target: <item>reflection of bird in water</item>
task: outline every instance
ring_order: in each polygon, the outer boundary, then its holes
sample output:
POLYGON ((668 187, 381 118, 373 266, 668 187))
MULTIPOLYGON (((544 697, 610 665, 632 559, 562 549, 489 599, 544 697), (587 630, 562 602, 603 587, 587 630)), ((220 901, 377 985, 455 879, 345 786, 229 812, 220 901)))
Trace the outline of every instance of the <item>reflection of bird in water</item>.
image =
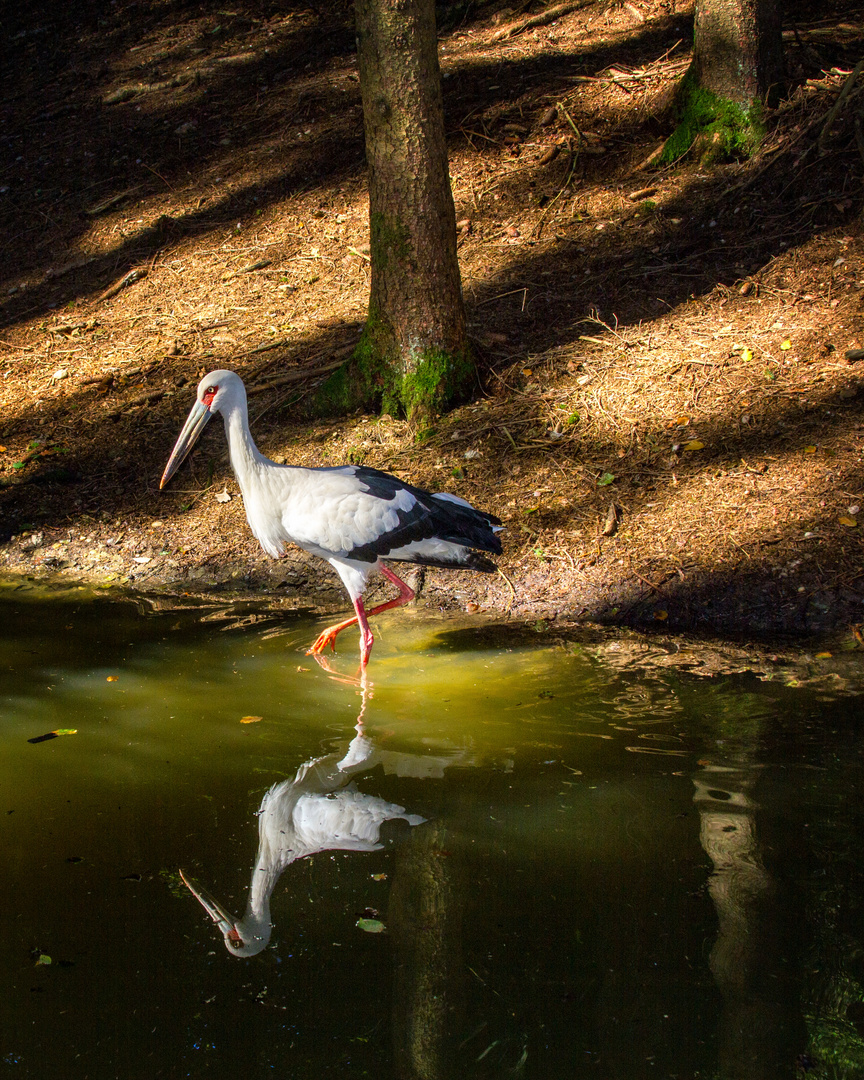
POLYGON ((410 602, 415 592, 380 560, 494 572, 495 566, 482 552, 501 554, 500 520, 451 494, 426 492, 379 470, 351 465, 313 469, 276 464, 258 451, 249 431, 246 394, 242 380, 234 372, 219 370, 206 375, 198 385, 196 401, 172 451, 159 486, 164 487, 194 445, 213 413, 222 412, 232 465, 243 495, 249 526, 268 556, 281 557, 286 543, 292 543, 328 561, 338 573, 352 601, 356 615, 324 630, 309 650, 314 654, 334 645, 338 632, 358 622, 362 665, 368 662, 373 640, 367 617, 410 602), (362 600, 368 577, 377 570, 399 590, 399 596, 366 612, 362 600))
POLYGON ((242 919, 237 920, 220 903, 181 873, 181 877, 223 933, 226 947, 236 957, 254 956, 267 946, 271 934, 270 897, 281 874, 295 860, 326 850, 367 851, 380 850, 379 831, 383 822, 401 818, 413 827, 426 820, 380 798, 362 794, 350 782, 352 774, 366 771, 377 763, 373 744, 358 725, 358 733, 345 755, 333 754, 302 764, 294 779, 276 784, 265 795, 259 811, 259 844, 246 911, 242 919))

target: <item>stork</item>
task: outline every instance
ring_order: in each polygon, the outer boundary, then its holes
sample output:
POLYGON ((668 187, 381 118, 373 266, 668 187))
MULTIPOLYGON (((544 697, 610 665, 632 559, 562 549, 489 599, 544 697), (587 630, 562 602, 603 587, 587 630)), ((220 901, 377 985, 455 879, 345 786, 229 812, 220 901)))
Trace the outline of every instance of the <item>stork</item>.
POLYGON ((329 562, 335 568, 353 603, 355 615, 323 630, 307 654, 321 654, 328 646, 334 651, 337 634, 355 623, 359 623, 361 666, 366 668, 374 639, 367 618, 410 602, 416 594, 382 560, 494 572, 497 566, 482 553, 501 554, 500 520, 450 493, 429 493, 377 469, 355 466, 308 468, 276 464, 259 451, 250 434, 245 386, 237 374, 225 369, 208 373, 198 385, 196 400, 175 444, 159 484, 164 487, 196 443, 209 419, 217 412, 223 416, 231 463, 242 493, 249 527, 269 557, 280 558, 289 542, 329 562), (369 577, 377 570, 400 591, 398 596, 366 611, 362 599, 369 577))

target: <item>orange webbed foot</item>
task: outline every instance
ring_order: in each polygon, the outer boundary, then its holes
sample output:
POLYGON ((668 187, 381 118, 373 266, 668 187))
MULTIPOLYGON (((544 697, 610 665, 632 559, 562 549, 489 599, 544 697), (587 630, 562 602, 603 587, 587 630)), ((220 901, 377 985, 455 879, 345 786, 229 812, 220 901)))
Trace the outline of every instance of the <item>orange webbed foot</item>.
POLYGON ((335 652, 335 644, 336 634, 331 627, 320 634, 319 636, 306 652, 306 655, 318 655, 325 651, 329 645, 330 649, 335 652))
POLYGON ((335 640, 339 632, 356 623, 356 616, 337 624, 334 624, 323 631, 307 651, 306 655, 316 655, 325 651, 328 646, 335 652, 335 640))

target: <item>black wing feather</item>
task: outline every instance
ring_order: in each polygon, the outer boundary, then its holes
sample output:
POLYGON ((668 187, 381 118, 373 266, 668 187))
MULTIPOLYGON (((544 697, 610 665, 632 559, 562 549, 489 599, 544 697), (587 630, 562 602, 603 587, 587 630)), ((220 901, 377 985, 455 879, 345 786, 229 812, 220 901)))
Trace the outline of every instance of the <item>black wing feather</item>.
MULTIPOLYGON (((352 467, 353 473, 370 494, 385 501, 391 502, 400 491, 406 491, 414 497, 416 503, 408 510, 396 510, 399 522, 396 527, 367 544, 356 547, 343 554, 355 560, 372 562, 392 551, 411 543, 434 538, 461 545, 473 552, 484 551, 501 555, 501 541, 491 527, 502 524, 496 516, 447 500, 436 499, 432 493, 405 483, 390 474, 366 467, 352 467)), ((479 570, 492 571, 495 565, 479 554, 469 554, 466 565, 479 570)), ((419 560, 434 565, 450 565, 432 560, 419 560)))

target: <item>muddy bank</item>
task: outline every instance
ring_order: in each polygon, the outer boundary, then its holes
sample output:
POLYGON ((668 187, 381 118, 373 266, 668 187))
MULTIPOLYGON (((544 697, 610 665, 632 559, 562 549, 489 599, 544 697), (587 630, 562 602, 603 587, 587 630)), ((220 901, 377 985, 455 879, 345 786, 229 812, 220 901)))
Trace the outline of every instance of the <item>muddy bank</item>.
MULTIPOLYGON (((798 566, 777 568, 773 575, 738 573, 671 573, 652 581, 620 566, 620 561, 598 544, 599 554, 591 566, 578 570, 572 560, 551 560, 532 567, 504 557, 498 574, 453 572, 401 565, 405 577, 419 595, 415 603, 432 611, 487 616, 512 627, 537 626, 572 631, 584 626, 625 627, 653 634, 665 632, 722 638, 734 642, 758 642, 770 649, 798 642, 803 647, 819 639, 844 638, 856 643, 857 625, 864 617, 864 574, 830 586, 820 585, 799 561, 798 566)), ((93 525, 85 535, 74 529, 26 531, 0 546, 0 572, 4 577, 59 587, 78 584, 97 589, 155 595, 222 598, 330 615, 350 607, 341 583, 327 564, 294 548, 281 560, 267 559, 250 536, 227 537, 209 553, 199 556, 184 550, 171 534, 175 530, 157 521, 144 528, 109 532, 93 525)), ((374 604, 389 595, 387 583, 380 578, 372 580, 367 598, 374 604)))

